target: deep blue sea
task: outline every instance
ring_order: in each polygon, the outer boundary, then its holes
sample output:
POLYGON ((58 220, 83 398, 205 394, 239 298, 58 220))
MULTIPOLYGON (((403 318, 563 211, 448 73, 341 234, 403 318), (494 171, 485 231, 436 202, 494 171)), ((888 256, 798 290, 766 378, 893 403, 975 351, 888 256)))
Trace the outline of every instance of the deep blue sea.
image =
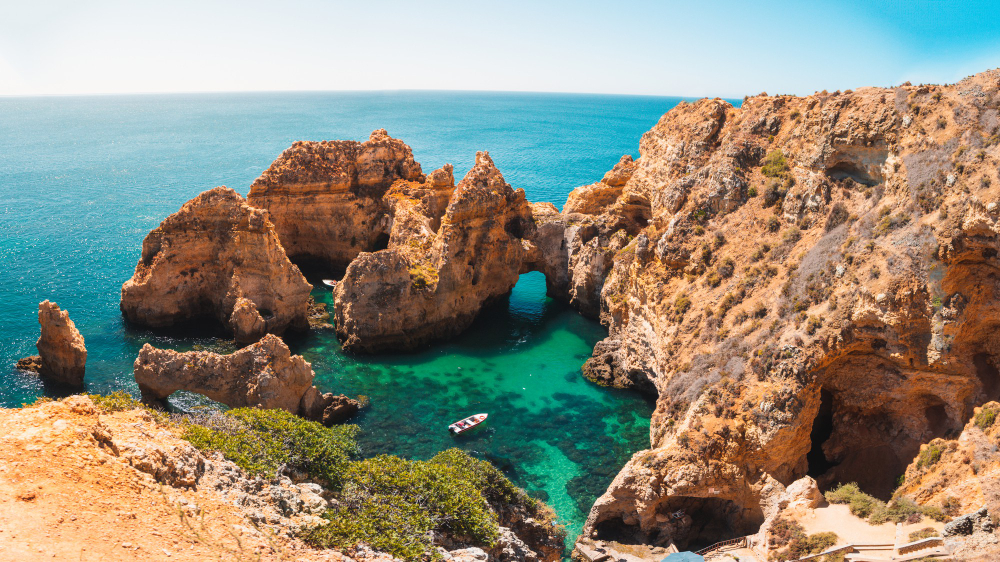
MULTIPOLYGON (((55 391, 12 368, 18 358, 36 353, 38 301, 50 299, 69 311, 88 346, 87 391, 106 392, 123 388, 137 394, 132 374, 133 361, 143 343, 186 350, 195 346, 231 352, 234 344, 210 338, 179 338, 126 328, 118 308, 121 284, 132 275, 144 236, 188 199, 213 186, 226 185, 245 195, 252 181, 294 140, 364 139, 379 127, 408 143, 426 172, 452 162, 458 179, 472 166, 476 150, 488 150, 509 183, 525 190, 530 201, 549 201, 561 207, 572 188, 597 181, 626 153, 638 157, 639 138, 680 98, 540 94, 414 92, 286 93, 0 98, 0 406, 11 407, 55 391)), ((596 387, 583 379, 579 368, 606 330, 545 296, 544 278, 537 273, 523 276, 509 299, 486 310, 468 332, 451 342, 407 355, 353 356, 344 354, 332 333, 322 331, 288 339, 289 346, 312 362, 320 390, 369 395, 372 405, 358 418, 364 455, 390 453, 424 459, 447 447, 460 446, 496 463, 519 484, 550 503, 575 535, 593 502, 632 453, 647 447, 651 403, 635 394, 596 387), (492 414, 486 429, 466 438, 451 438, 445 425, 478 411, 492 414)), ((171 400, 181 408, 198 403, 196 397, 179 395, 171 400)), ((317 287, 313 295, 329 303, 329 292, 317 287)))

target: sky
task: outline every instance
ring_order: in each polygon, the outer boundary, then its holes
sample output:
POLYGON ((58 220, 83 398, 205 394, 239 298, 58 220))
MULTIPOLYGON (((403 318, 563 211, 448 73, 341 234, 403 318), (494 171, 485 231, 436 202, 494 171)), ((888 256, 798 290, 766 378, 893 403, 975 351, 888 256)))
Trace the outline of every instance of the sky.
POLYGON ((953 82, 965 76, 1000 65, 1000 1, 877 1, 675 1, 413 0, 285 0, 224 2, 215 0, 0 0, 0 95, 53 95, 110 93, 415 89, 570 92, 656 95, 741 97, 762 92, 800 94, 865 86, 953 82))

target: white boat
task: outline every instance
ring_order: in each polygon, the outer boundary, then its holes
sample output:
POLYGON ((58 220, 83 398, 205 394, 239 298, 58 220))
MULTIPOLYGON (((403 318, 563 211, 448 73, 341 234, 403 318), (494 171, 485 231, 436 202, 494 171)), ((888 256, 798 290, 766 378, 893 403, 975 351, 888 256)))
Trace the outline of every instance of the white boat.
POLYGON ((322 279, 322 283, 329 288, 335 288, 337 281, 332 279, 322 279))
POLYGON ((456 422, 448 426, 450 433, 457 435, 463 433, 472 429, 483 423, 487 418, 489 414, 481 413, 466 418, 456 422))

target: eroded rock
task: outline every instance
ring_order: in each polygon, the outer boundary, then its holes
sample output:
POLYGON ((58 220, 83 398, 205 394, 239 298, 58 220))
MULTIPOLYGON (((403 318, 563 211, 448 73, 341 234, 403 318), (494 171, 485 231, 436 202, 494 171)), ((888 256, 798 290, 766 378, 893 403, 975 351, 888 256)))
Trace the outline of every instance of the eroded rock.
POLYGON ((41 334, 36 344, 39 354, 19 360, 17 364, 18 369, 35 372, 44 378, 72 387, 79 388, 83 386, 87 356, 87 352, 84 339, 69 316, 68 311, 63 311, 56 304, 47 300, 40 303, 38 316, 41 329, 41 334))
POLYGON ((267 333, 281 334, 285 329, 307 329, 307 302, 311 288, 297 267, 290 262, 265 211, 251 207, 236 191, 223 187, 218 187, 201 194, 185 204, 145 238, 140 259, 133 277, 122 286, 121 309, 130 322, 148 327, 165 327, 211 317, 233 333, 240 343, 251 343, 267 333))

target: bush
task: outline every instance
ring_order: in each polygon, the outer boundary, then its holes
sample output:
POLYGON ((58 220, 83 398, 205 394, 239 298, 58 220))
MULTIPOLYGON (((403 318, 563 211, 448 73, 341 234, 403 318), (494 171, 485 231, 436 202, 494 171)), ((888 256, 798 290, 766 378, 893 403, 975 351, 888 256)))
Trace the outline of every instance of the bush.
POLYGON ((210 417, 202 424, 189 422, 182 436, 199 449, 217 451, 252 475, 274 477, 280 467, 303 471, 333 490, 340 489, 350 460, 358 454, 355 439, 358 428, 353 425, 341 425, 329 428, 318 423, 305 420, 283 410, 275 409, 240 408, 210 417))
POLYGON ((306 540, 319 547, 349 548, 362 543, 410 561, 438 555, 431 541, 431 532, 442 532, 463 537, 480 546, 492 547, 499 535, 499 516, 510 510, 523 510, 529 515, 545 519, 538 503, 514 485, 489 463, 475 459, 459 449, 451 449, 438 454, 429 461, 413 461, 391 456, 381 456, 353 463, 345 476, 345 482, 338 506, 323 515, 328 522, 305 532, 306 540))
POLYGON ((825 228, 828 231, 833 229, 847 221, 850 215, 845 205, 841 202, 838 202, 833 205, 829 214, 825 228))
POLYGON ((674 306, 677 312, 682 315, 689 309, 692 303, 691 299, 685 294, 687 293, 682 293, 675 298, 674 306))
POLYGON ((834 504, 848 504, 850 508, 851 513, 862 518, 867 518, 883 502, 861 491, 856 483, 848 483, 840 486, 833 490, 828 491, 824 494, 827 501, 834 504))
POLYGON ((777 204, 783 200, 786 195, 787 191, 777 179, 769 181, 765 189, 763 206, 768 207, 777 204))
POLYGON ((909 541, 913 542, 927 538, 939 536, 938 531, 931 527, 928 527, 909 533, 909 541))
POLYGON ((765 157, 762 164, 762 172, 765 176, 777 178, 782 177, 789 171, 789 167, 786 158, 781 150, 774 150, 765 157))
POLYGON ((997 405, 990 404, 982 407, 979 412, 976 413, 974 418, 976 426, 985 431, 994 424, 997 414, 997 405))
POLYGON ((142 403, 123 390, 119 390, 106 395, 92 394, 87 395, 101 411, 108 413, 132 410, 145 407, 142 403))
POLYGON ((776 561, 783 562, 789 560, 796 560, 803 557, 818 554, 834 546, 838 541, 839 537, 834 532, 825 532, 796 538, 791 541, 786 549, 772 555, 771 559, 776 561))
POLYGON ((921 448, 918 458, 917 467, 919 468, 930 467, 937 463, 940 459, 945 448, 943 439, 935 439, 925 446, 921 448))
POLYGON ((772 232, 776 232, 780 227, 780 222, 778 218, 774 216, 768 217, 767 226, 768 231, 772 232))

